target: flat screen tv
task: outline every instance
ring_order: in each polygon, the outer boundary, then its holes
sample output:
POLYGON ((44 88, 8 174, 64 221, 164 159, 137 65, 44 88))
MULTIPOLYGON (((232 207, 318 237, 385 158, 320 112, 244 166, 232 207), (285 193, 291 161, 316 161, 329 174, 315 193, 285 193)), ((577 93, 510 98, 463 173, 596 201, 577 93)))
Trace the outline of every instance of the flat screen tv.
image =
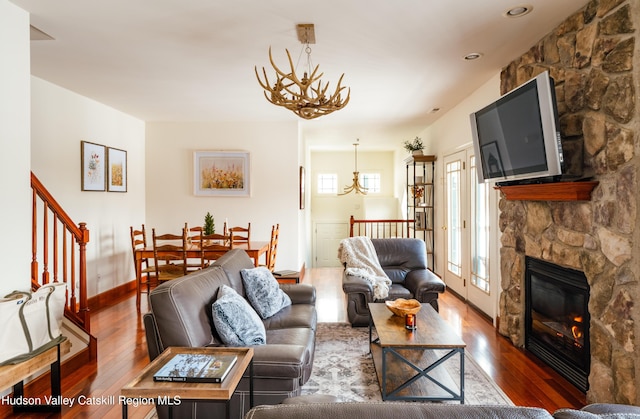
POLYGON ((479 182, 494 181, 501 185, 523 183, 533 183, 559 180, 563 172, 563 157, 561 139, 558 127, 557 108, 555 98, 554 83, 548 72, 544 72, 501 97, 497 101, 470 115, 475 154, 479 157, 477 166, 479 182))

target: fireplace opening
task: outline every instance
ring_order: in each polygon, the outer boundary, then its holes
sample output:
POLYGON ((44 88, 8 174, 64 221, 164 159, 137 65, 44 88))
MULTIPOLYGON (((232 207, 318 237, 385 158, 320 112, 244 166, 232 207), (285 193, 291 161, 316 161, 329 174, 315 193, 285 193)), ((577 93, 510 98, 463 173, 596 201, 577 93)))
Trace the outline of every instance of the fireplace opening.
POLYGON ((527 257, 525 275, 525 347, 585 393, 588 389, 588 379, 590 368, 590 355, 589 332, 590 318, 588 310, 589 287, 585 274, 579 271, 563 267, 533 258, 527 257))

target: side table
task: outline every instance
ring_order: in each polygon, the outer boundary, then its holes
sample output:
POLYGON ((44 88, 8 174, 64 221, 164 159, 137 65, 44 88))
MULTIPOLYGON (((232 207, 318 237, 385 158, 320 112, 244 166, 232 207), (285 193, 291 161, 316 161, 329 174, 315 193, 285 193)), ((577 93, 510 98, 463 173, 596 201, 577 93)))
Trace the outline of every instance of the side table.
POLYGON ((154 399, 157 405, 167 405, 171 416, 172 407, 176 402, 188 401, 225 402, 226 418, 230 418, 230 401, 245 371, 249 368, 250 407, 253 407, 253 348, 201 347, 195 348, 185 347, 169 347, 146 367, 130 382, 121 389, 122 417, 127 419, 129 404, 136 405, 140 399, 154 399), (225 355, 234 354, 238 357, 236 363, 222 383, 204 383, 166 382, 154 381, 152 376, 176 354, 198 354, 225 355))
POLYGON ((300 282, 300 271, 280 271, 278 272, 273 272, 273 275, 279 283, 296 283, 296 284, 300 282))

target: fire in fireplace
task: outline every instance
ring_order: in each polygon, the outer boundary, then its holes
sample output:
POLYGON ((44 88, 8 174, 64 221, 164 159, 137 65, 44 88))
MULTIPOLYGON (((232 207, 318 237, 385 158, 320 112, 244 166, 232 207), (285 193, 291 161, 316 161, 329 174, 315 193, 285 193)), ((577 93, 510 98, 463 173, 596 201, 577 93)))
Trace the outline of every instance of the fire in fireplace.
POLYGON ((525 275, 525 347, 584 392, 588 391, 588 379, 590 367, 589 327, 590 319, 588 310, 589 286, 584 273, 533 258, 527 257, 525 275))

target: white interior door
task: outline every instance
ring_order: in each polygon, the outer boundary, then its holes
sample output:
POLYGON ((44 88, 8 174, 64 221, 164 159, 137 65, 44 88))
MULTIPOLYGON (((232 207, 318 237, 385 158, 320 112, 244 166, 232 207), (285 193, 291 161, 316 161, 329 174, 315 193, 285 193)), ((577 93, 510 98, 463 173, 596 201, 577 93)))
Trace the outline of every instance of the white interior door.
POLYGON ((444 162, 445 188, 445 201, 446 223, 444 228, 445 232, 445 261, 444 280, 449 288, 464 298, 467 299, 467 290, 465 276, 463 269, 467 266, 463 261, 468 260, 463 253, 467 247, 463 241, 465 237, 464 231, 465 225, 465 215, 463 211, 466 205, 466 185, 465 178, 466 152, 462 151, 445 157, 444 162))
POLYGON ((497 269, 493 268, 495 258, 491 257, 492 252, 491 245, 492 225, 491 221, 492 205, 491 198, 496 196, 488 183, 478 183, 476 160, 475 156, 470 151, 467 161, 469 169, 468 176, 470 195, 470 209, 469 241, 470 247, 469 252, 470 258, 469 275, 470 281, 467 294, 468 301, 494 320, 497 303, 497 279, 497 269))
POLYGON ((349 235, 349 223, 340 223, 320 222, 315 224, 314 233, 315 233, 314 248, 313 263, 314 267, 341 267, 337 254, 340 241, 349 235))
POLYGON ((490 257, 494 251, 490 245, 498 235, 492 230, 491 214, 495 212, 495 193, 490 188, 490 184, 479 184, 475 164, 476 160, 471 148, 446 157, 444 162, 445 170, 445 203, 446 217, 445 238, 446 266, 444 278, 448 287, 489 316, 494 319, 497 303, 497 280, 496 257, 490 257))

